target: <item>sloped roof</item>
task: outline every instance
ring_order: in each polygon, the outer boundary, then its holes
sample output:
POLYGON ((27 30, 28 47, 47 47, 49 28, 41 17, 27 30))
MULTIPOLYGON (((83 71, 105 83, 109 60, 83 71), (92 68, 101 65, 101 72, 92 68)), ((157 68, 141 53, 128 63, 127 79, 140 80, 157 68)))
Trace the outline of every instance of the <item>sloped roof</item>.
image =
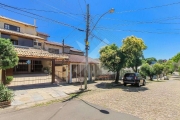
POLYGON ((36 26, 23 22, 16 20, 12 19, 2 16, 0 16, 0 18, 11 21, 22 24, 29 26, 36 27, 36 26))
POLYGON ((76 48, 70 48, 71 51, 80 52, 85 53, 83 51, 75 49, 76 48))
POLYGON ((45 36, 50 37, 48 34, 40 32, 37 32, 37 34, 40 34, 45 36))
POLYGON ((21 36, 31 38, 37 39, 35 38, 42 39, 44 40, 44 38, 37 36, 29 34, 18 32, 13 31, 9 30, 3 29, 0 28, 0 32, 8 34, 21 36))
MULTIPOLYGON (((85 63, 86 61, 85 56, 75 55, 69 55, 69 60, 70 62, 79 63, 85 63)), ((100 63, 94 59, 93 59, 89 57, 88 58, 88 63, 100 63)))
MULTIPOLYGON (((61 43, 49 41, 45 41, 45 43, 58 46, 63 46, 63 44, 61 43)), ((71 46, 64 44, 65 47, 71 47, 71 46)))
POLYGON ((37 49, 32 47, 28 47, 22 46, 14 45, 15 49, 17 52, 19 57, 31 57, 42 58, 57 59, 61 59, 68 58, 68 56, 66 55, 56 54, 50 53, 47 51, 41 49, 37 49))

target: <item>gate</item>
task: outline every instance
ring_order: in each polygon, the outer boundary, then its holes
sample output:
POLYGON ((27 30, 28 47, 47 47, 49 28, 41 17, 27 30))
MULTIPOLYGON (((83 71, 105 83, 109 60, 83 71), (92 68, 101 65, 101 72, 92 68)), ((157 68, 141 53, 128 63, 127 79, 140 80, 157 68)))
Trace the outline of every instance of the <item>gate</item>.
POLYGON ((50 74, 41 73, 39 74, 21 74, 13 75, 13 81, 7 86, 18 86, 27 85, 38 84, 47 83, 51 83, 52 79, 52 75, 50 74))

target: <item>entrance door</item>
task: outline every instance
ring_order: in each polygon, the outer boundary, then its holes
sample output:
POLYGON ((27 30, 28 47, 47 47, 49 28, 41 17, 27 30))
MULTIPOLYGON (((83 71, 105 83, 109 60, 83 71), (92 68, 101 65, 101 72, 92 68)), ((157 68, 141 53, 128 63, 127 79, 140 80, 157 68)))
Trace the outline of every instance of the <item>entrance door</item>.
POLYGON ((43 64, 42 66, 42 61, 32 60, 31 63, 31 72, 42 72, 43 64))
POLYGON ((14 67, 13 71, 16 73, 16 72, 19 73, 17 72, 22 73, 28 73, 28 67, 27 60, 19 60, 18 65, 14 67))

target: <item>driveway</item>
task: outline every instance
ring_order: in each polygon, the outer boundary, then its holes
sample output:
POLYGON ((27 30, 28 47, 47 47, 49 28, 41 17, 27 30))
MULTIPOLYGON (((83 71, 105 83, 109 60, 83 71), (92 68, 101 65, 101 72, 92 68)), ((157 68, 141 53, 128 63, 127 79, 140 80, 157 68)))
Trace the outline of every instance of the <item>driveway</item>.
POLYGON ((116 112, 109 109, 104 108, 97 105, 91 104, 85 101, 77 99, 75 99, 61 103, 55 103, 48 106, 32 108, 21 110, 13 112, 6 113, 4 114, 0 114, 1 117, 0 118, 2 120, 23 120, 21 119, 30 120, 140 120, 139 118, 123 113, 116 112))

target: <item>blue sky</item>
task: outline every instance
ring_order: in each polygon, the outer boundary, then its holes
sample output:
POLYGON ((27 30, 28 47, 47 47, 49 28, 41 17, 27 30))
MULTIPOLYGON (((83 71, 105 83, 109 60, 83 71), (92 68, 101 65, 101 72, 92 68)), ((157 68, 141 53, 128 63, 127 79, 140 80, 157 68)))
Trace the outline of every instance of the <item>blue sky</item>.
MULTIPOLYGON (((148 48, 144 51, 144 55, 146 58, 150 57, 154 57, 158 59, 168 59, 180 52, 180 21, 179 23, 180 15, 180 1, 176 0, 122 0, 112 0, 114 1, 106 0, 15 0, 0 0, 0 3, 6 4, 14 7, 23 8, 27 9, 22 9, 54 20, 74 26, 78 28, 85 29, 86 27, 85 23, 86 11, 86 4, 89 3, 90 7, 90 28, 92 29, 93 26, 102 14, 108 11, 109 9, 114 8, 115 12, 112 14, 107 14, 102 17, 95 28, 92 33, 100 38, 110 44, 114 43, 121 47, 122 43, 122 39, 132 35, 143 39, 148 48), (161 5, 172 4, 173 5, 163 6, 161 5), (149 8, 154 7, 150 9, 142 9, 145 8, 149 8), (45 10, 46 12, 42 11, 37 10, 45 10), (47 12, 48 11, 56 11, 54 12, 47 12), (155 7, 156 6, 161 6, 163 7, 155 7)), ((65 38, 65 43, 70 45, 76 48, 84 51, 84 45, 85 33, 74 29, 70 27, 64 26, 48 20, 20 11, 9 8, 4 9, 0 5, 0 15, 4 16, 31 24, 33 24, 35 18, 36 20, 37 30, 46 33, 50 35, 49 41, 61 42, 65 38)), ((89 54, 91 58, 96 58, 99 56, 98 52, 100 48, 106 44, 95 38, 91 36, 89 37, 90 47, 89 54)))

